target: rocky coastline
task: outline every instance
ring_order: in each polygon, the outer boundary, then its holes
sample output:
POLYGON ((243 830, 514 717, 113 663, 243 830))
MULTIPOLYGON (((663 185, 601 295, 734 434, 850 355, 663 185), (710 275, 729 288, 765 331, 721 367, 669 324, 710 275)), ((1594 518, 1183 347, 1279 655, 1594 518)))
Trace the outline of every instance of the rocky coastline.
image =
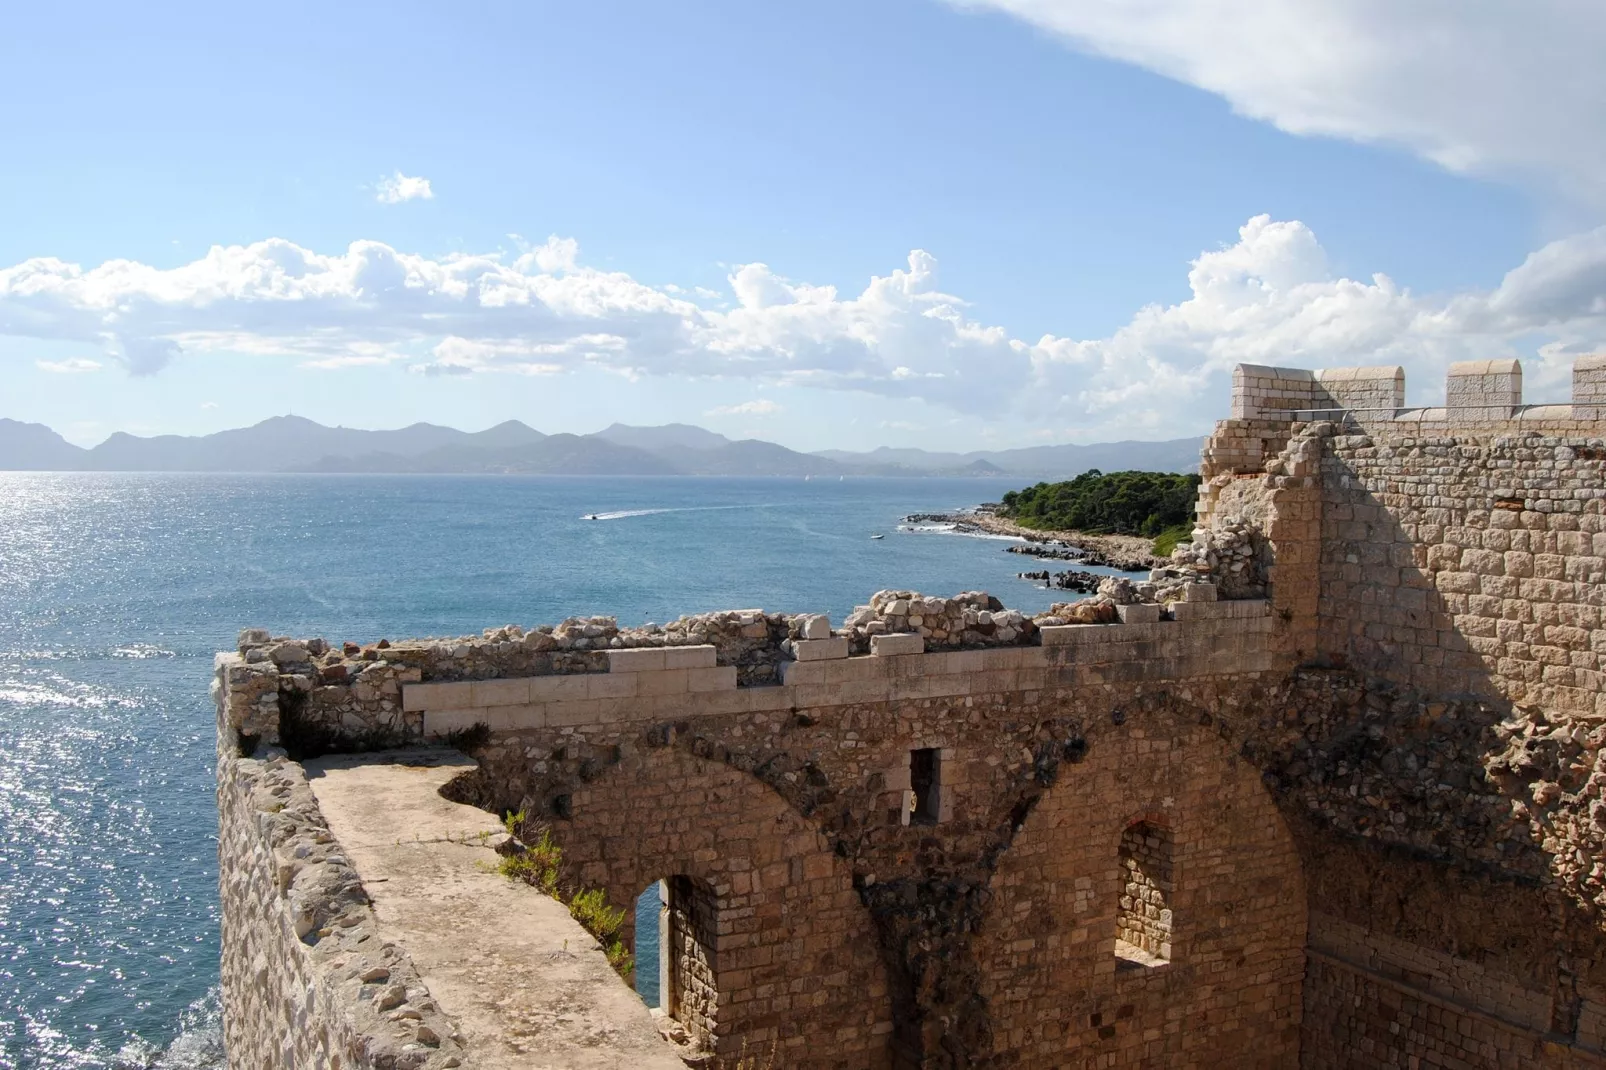
POLYGON ((1026 540, 1022 544, 1009 547, 1007 551, 1045 559, 1074 561, 1080 564, 1102 566, 1130 572, 1147 571, 1159 563, 1153 553, 1153 540, 1143 537, 1119 535, 1095 535, 1073 531, 1055 531, 1026 528, 1000 516, 984 506, 974 510, 948 513, 912 514, 903 518, 903 523, 926 525, 942 524, 961 534, 1007 536, 1026 540))
POLYGON ((1095 593, 1098 589, 1101 581, 1107 577, 1085 571, 1073 570, 1054 572, 1047 570, 1021 572, 1017 574, 1018 578, 1042 583, 1049 589, 1064 590, 1088 594, 1095 593))

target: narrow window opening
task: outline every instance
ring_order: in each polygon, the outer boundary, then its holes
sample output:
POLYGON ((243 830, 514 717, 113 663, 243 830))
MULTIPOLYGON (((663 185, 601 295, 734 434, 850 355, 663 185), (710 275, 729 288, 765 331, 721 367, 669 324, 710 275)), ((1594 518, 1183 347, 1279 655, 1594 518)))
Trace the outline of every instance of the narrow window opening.
POLYGON ((701 881, 679 875, 652 882, 636 901, 634 943, 635 962, 634 983, 639 996, 654 1012, 665 1038, 691 1052, 711 1050, 716 1035, 720 1001, 716 981, 717 902, 711 887, 701 881))
POLYGON ((926 748, 910 751, 910 778, 912 801, 911 822, 918 824, 933 824, 939 820, 941 807, 941 753, 939 748, 926 748))
POLYGON ((1115 952, 1122 968, 1152 968, 1171 961, 1173 950, 1173 837, 1170 829, 1144 820, 1128 827, 1122 836, 1119 849, 1120 892, 1115 952))

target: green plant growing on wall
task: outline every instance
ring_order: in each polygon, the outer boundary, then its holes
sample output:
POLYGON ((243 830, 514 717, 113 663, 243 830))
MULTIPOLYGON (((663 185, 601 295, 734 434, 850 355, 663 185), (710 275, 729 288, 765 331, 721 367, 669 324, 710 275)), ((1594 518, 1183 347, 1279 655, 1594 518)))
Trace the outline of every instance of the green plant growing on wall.
MULTIPOLYGON (((571 886, 562 876, 563 852, 552 836, 550 828, 542 827, 535 843, 518 852, 503 857, 495 869, 505 877, 532 885, 568 907, 571 914, 603 947, 610 966, 629 982, 633 981, 634 957, 624 945, 619 935, 626 917, 625 911, 611 907, 603 890, 571 886)), ((513 837, 526 827, 525 814, 521 811, 504 816, 504 825, 513 837)))

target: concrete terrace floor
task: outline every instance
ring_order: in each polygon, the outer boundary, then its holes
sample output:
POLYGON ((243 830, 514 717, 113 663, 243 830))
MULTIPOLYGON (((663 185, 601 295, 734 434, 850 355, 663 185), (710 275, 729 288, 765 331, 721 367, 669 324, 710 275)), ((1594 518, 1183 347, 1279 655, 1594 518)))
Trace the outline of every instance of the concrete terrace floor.
POLYGON ((327 757, 304 763, 308 779, 330 828, 370 895, 382 938, 408 951, 435 1000, 457 1025, 467 1050, 465 1065, 483 1070, 600 1070, 626 1066, 648 1070, 684 1070, 685 1064, 658 1033, 650 1011, 608 964, 600 946, 556 900, 490 870, 499 859, 487 842, 504 831, 494 815, 442 798, 438 788, 476 765, 459 751, 422 749, 327 757))

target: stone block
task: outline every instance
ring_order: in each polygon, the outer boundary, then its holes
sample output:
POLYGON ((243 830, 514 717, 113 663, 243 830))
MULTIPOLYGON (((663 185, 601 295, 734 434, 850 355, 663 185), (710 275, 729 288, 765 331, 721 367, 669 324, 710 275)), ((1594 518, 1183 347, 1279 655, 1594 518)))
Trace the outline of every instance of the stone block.
POLYGON ((1218 600, 1218 592, 1215 584, 1206 582, 1185 583, 1182 588, 1184 602, 1214 602, 1218 600))
POLYGON ((1052 625, 1039 628, 1042 641, 1044 647, 1064 646, 1093 641, 1108 640, 1113 637, 1109 634, 1113 625, 1099 624, 1077 624, 1073 625, 1052 625))
POLYGON ((781 683, 786 687, 813 686, 826 683, 825 665, 818 663, 791 661, 781 663, 780 668, 781 683))
POLYGON ((589 693, 588 687, 587 674, 574 674, 570 675, 553 675, 529 678, 525 681, 528 691, 528 701, 539 703, 580 700, 587 698, 589 693))
POLYGON ((717 653, 714 645, 704 644, 692 646, 667 647, 663 649, 664 661, 664 669, 694 669, 711 668, 717 665, 717 653))
POLYGON ((432 709, 467 708, 471 705, 472 684, 467 682, 404 684, 402 690, 403 710, 410 712, 432 709))
POLYGON ((891 656, 924 653, 924 638, 917 634, 903 633, 897 634, 871 636, 871 654, 877 656, 891 656))
POLYGON ((827 640, 831 638, 830 618, 822 613, 805 617, 801 629, 802 638, 806 640, 827 640))
POLYGON ((486 723, 485 710, 470 708, 448 709, 429 710, 424 716, 423 731, 425 738, 434 739, 442 738, 452 732, 466 730, 478 723, 486 723))
POLYGON ((688 693, 690 673, 696 670, 677 669, 640 673, 637 680, 637 696, 646 697, 683 694, 688 693))
POLYGON ((574 678, 584 682, 584 697, 588 699, 616 699, 629 698, 636 695, 638 674, 630 673, 617 674, 607 673, 589 673, 574 678))
POLYGON ((1572 403, 1572 417, 1577 420, 1596 421, 1606 420, 1606 354, 1594 354, 1576 359, 1573 366, 1572 403))
POLYGON ((1520 362, 1512 359, 1457 362, 1451 365, 1447 375, 1446 408, 1450 416, 1477 419, 1508 419, 1522 402, 1522 372, 1520 362))
POLYGON ((737 685, 737 671, 735 666, 715 666, 684 670, 686 674, 686 690, 695 693, 735 689, 737 685))
POLYGON ((611 650, 606 651, 610 672, 620 673, 657 671, 665 668, 665 650, 661 648, 643 648, 611 650))
POLYGON ((1185 601, 1172 604, 1170 608, 1174 620, 1181 622, 1219 619, 1228 615, 1230 603, 1202 601, 1185 601))
POLYGON ((833 660, 847 658, 849 654, 849 639, 845 637, 795 640, 791 645, 794 658, 799 661, 833 660))
POLYGON ((1161 608, 1158 604, 1144 603, 1134 603, 1116 606, 1119 619, 1124 624, 1147 624, 1159 622, 1161 617, 1161 608))
POLYGON ((476 707, 510 706, 527 704, 530 700, 530 681, 527 677, 515 679, 497 679, 473 681, 471 685, 471 695, 469 705, 476 707))
POLYGON ((636 700, 589 700, 553 703, 543 707, 546 727, 565 727, 581 725, 597 725, 628 720, 630 711, 636 707, 636 700))

